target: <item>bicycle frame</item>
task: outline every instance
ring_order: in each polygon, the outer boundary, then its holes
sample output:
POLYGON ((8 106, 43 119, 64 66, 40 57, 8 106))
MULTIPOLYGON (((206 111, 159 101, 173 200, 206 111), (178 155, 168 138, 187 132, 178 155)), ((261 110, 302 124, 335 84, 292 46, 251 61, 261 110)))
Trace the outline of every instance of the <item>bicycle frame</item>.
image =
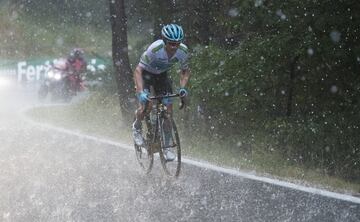
MULTIPOLYGON (((148 128, 151 129, 152 132, 149 133, 156 133, 150 138, 153 138, 150 145, 153 153, 154 153, 158 152, 160 148, 159 139, 159 127, 161 123, 161 119, 169 117, 164 115, 169 115, 167 112, 167 106, 162 103, 162 99, 166 98, 179 97, 181 96, 178 94, 170 94, 168 95, 150 96, 149 99, 152 100, 156 100, 155 110, 156 114, 156 118, 154 122, 152 122, 151 118, 150 113, 146 114, 145 117, 146 124, 148 124, 148 128), (153 128, 154 126, 155 124, 155 128, 153 128)), ((179 109, 181 109, 184 107, 184 103, 182 99, 181 100, 181 101, 179 109)), ((147 110, 147 107, 146 105, 144 112, 148 111, 147 110)))

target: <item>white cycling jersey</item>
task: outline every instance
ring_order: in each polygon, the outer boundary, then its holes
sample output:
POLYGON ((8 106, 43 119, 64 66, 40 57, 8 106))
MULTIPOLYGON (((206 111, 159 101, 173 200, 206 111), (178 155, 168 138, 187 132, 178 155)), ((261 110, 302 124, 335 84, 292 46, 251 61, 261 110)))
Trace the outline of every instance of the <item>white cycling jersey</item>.
POLYGON ((165 49, 165 44, 163 40, 158 40, 153 42, 142 55, 140 59, 139 66, 145 70, 151 73, 155 74, 159 74, 168 71, 176 62, 180 62, 180 68, 183 70, 188 69, 188 49, 185 44, 181 43, 175 54, 169 59, 165 49))

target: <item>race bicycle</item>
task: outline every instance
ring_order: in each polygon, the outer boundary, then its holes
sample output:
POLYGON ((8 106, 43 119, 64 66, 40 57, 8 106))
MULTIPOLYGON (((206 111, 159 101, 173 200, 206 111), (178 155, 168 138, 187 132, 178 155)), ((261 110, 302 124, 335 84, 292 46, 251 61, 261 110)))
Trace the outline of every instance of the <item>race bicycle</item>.
MULTIPOLYGON (((155 153, 159 153, 162 166, 167 175, 173 177, 179 177, 181 166, 181 151, 179 135, 174 121, 170 113, 168 113, 167 108, 162 102, 163 99, 174 97, 180 97, 179 93, 167 95, 151 96, 148 98, 155 101, 150 112, 144 111, 146 114, 144 118, 145 124, 142 124, 142 134, 144 142, 141 146, 135 143, 136 156, 139 163, 143 170, 147 173, 151 171, 153 164, 155 153), (175 159, 170 161, 165 158, 165 153, 170 151, 175 155, 175 159)), ((182 98, 179 109, 182 109, 184 105, 182 98)))

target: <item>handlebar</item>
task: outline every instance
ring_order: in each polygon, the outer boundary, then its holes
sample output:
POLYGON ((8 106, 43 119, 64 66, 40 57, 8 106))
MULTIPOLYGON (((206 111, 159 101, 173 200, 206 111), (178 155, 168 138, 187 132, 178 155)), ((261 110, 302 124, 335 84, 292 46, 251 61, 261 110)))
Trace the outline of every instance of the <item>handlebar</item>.
POLYGON ((149 96, 149 99, 155 100, 160 99, 167 98, 176 97, 180 97, 180 95, 178 94, 170 94, 166 95, 161 95, 153 96, 149 96))
POLYGON ((181 94, 170 94, 166 95, 161 95, 153 96, 149 96, 149 99, 153 100, 157 100, 165 98, 180 97, 180 101, 181 100, 179 109, 182 109, 184 106, 185 105, 184 98, 179 95, 181 94))

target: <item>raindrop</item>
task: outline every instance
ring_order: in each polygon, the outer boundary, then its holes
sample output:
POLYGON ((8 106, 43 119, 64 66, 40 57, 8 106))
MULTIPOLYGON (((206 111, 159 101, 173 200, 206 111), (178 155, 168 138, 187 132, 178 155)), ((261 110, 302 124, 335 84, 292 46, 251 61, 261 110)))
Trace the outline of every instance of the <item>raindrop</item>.
POLYGON ((60 37, 56 39, 56 45, 61 46, 64 44, 64 39, 61 37, 60 37))
POLYGON ((278 16, 283 20, 285 20, 286 19, 286 15, 283 13, 281 9, 279 9, 276 11, 276 15, 278 16))
POLYGON ((341 37, 341 33, 335 30, 334 30, 330 33, 330 37, 332 41, 336 43, 340 41, 341 37))
POLYGON ((333 93, 337 93, 338 91, 338 87, 334 85, 332 87, 331 85, 330 92, 333 93))
POLYGON ((96 70, 94 66, 88 65, 87 68, 89 70, 92 72, 95 72, 96 70))
POLYGON ((106 66, 103 64, 101 64, 96 67, 100 70, 105 70, 106 66))
POLYGON ((312 56, 314 54, 314 50, 312 48, 308 48, 307 52, 309 56, 312 56))
POLYGON ((255 7, 259 7, 262 6, 263 2, 263 0, 255 0, 255 7))
POLYGON ((239 14, 239 12, 237 8, 233 8, 229 10, 228 15, 232 17, 237 17, 239 14))

